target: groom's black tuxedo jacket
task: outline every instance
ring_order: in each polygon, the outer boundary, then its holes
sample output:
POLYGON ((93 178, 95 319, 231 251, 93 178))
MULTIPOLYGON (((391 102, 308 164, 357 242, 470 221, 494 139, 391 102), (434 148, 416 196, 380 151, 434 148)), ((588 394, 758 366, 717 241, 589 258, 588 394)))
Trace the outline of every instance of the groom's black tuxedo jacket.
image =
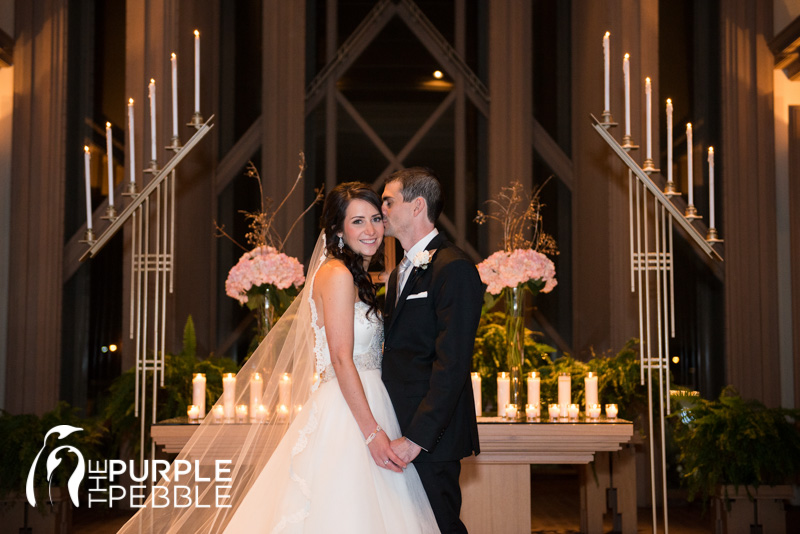
POLYGON ((480 317, 484 288, 474 263, 466 254, 439 234, 426 246, 427 250, 435 252, 427 268, 415 267, 409 275, 400 298, 396 304, 397 268, 392 272, 388 284, 384 317, 385 334, 382 376, 397 415, 403 435, 426 450, 420 453, 416 461, 454 461, 480 452, 470 373, 475 336, 480 317))

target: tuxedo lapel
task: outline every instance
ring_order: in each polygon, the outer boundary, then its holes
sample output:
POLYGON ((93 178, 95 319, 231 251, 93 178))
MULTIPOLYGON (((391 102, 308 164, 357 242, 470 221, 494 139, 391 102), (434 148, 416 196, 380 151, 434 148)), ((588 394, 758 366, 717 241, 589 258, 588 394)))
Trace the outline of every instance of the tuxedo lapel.
MULTIPOLYGON (((399 299, 395 299, 397 280, 397 269, 395 269, 390 277, 390 285, 387 291, 387 299, 391 297, 392 301, 387 301, 388 306, 390 306, 391 314, 389 326, 390 329, 395 320, 402 310, 408 296, 411 292, 415 282, 422 274, 426 269, 419 267, 413 267, 412 271, 409 275, 399 299)), ((425 250, 437 250, 445 245, 446 241, 441 233, 435 236, 428 245, 425 250)), ((434 260, 436 254, 434 252, 434 260)))

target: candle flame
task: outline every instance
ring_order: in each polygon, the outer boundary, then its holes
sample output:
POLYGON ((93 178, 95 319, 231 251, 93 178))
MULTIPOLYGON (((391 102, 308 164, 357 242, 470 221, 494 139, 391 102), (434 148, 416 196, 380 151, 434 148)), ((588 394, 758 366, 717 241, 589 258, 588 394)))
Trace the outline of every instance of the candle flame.
POLYGON ((610 32, 608 31, 606 31, 604 37, 606 38, 610 37, 610 32))
POLYGON ((233 378, 235 377, 235 373, 226 373, 222 376, 225 378, 233 378))
POLYGON ((134 99, 133 98, 129 98, 128 103, 129 106, 133 106, 134 102, 134 99))
POLYGON ((624 55, 624 59, 627 60, 629 60, 630 56, 629 53, 625 53, 624 55))
POLYGON ((651 84, 651 81, 650 77, 646 77, 646 84, 649 85, 651 84))
POLYGON ((155 83, 155 81, 152 77, 150 80, 150 84, 154 85, 155 83))
POLYGON ((687 131, 688 131, 692 130, 692 126, 691 123, 687 123, 687 131))
POLYGON ((195 29, 194 32, 193 32, 196 38, 199 38, 200 34, 199 30, 195 29))
POLYGON ((670 98, 669 97, 666 101, 668 105, 672 105, 672 102, 670 98))
POLYGON ((588 378, 592 378, 594 375, 593 376, 593 372, 590 371, 589 373, 588 371, 588 378))
POLYGON ((111 128, 111 124, 110 122, 106 122, 106 126, 105 124, 107 130, 111 128))
POLYGON ((172 52, 174 53, 171 53, 171 59, 174 60, 176 59, 176 53, 172 52))
POLYGON ((90 150, 88 146, 84 146, 84 151, 87 155, 90 151, 90 150))
POLYGON ((261 380, 261 376, 260 373, 257 372, 253 374, 252 377, 253 380, 261 380))
POLYGON ((284 373, 282 377, 282 380, 287 381, 291 380, 290 379, 290 377, 289 373, 284 373))
POLYGON ((711 155, 715 154, 714 153, 714 151, 713 147, 709 147, 708 149, 708 153, 711 155))

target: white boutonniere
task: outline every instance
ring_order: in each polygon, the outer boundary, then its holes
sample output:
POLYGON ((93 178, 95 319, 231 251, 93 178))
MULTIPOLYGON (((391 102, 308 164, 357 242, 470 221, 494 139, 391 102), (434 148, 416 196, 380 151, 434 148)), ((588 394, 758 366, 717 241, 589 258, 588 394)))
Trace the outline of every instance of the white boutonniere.
POLYGON ((412 260, 412 265, 416 268, 426 269, 431 261, 435 250, 430 251, 424 250, 415 255, 415 256, 412 260))

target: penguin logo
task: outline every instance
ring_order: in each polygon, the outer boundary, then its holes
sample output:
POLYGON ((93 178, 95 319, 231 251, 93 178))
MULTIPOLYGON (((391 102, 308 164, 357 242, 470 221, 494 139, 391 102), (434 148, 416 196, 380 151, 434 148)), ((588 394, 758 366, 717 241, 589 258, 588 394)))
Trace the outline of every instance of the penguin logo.
MULTIPOLYGON (((75 454, 78 459, 77 467, 69 479, 67 485, 69 495, 74 506, 79 507, 78 494, 78 488, 85 475, 86 470, 84 457, 79 450, 70 445, 64 445, 54 449, 48 456, 46 462, 46 470, 47 480, 51 485, 53 472, 62 463, 62 458, 58 458, 58 453, 63 450, 75 454)), ((27 499, 31 506, 36 506, 36 500, 34 490, 34 474, 39 458, 47 446, 47 441, 51 434, 57 434, 58 439, 63 439, 73 433, 84 429, 68 425, 59 425, 52 428, 45 436, 43 446, 37 454, 30 469, 26 484, 26 493, 27 499)), ((49 486, 49 494, 52 501, 51 487, 49 486)))

